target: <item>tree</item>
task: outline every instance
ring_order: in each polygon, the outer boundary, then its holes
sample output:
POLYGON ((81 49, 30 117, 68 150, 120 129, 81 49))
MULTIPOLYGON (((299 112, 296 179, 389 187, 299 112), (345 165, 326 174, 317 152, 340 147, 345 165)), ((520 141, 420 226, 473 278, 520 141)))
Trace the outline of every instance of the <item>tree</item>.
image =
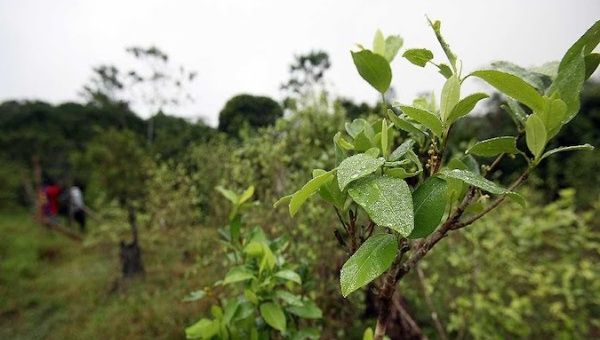
POLYGON ((143 204, 147 196, 149 172, 151 161, 147 156, 136 136, 129 131, 121 131, 110 129, 99 135, 90 146, 86 153, 86 159, 88 166, 103 186, 109 200, 116 200, 122 208, 126 210, 131 231, 132 241, 128 243, 122 240, 120 244, 120 252, 123 276, 130 277, 144 272, 140 248, 138 240, 138 232, 137 211, 143 204))
POLYGON ((127 106, 127 102, 123 97, 123 93, 125 86, 123 76, 115 65, 101 65, 93 68, 93 74, 88 84, 84 86, 80 94, 88 103, 100 107, 106 107, 127 106))
POLYGON ((283 116, 283 111, 280 105, 269 97, 255 96, 243 94, 235 96, 229 100, 219 114, 219 124, 218 129, 233 136, 237 136, 244 127, 255 128, 267 126, 274 124, 277 119, 283 116))
POLYGON ((289 66, 290 79, 281 85, 281 89, 287 92, 286 98, 284 100, 284 106, 287 108, 292 108, 296 106, 299 98, 306 97, 312 97, 324 91, 324 79, 325 74, 331 66, 329 55, 324 51, 319 50, 317 51, 312 51, 308 53, 294 56, 294 62, 289 66))
POLYGON ((132 97, 137 104, 144 107, 151 114, 148 121, 147 140, 151 145, 154 138, 154 118, 156 114, 162 113, 166 110, 174 108, 186 103, 193 102, 193 97, 189 91, 189 87, 196 78, 197 73, 186 69, 181 65, 174 67, 169 64, 169 59, 168 55, 156 47, 152 46, 146 48, 135 46, 126 49, 139 63, 138 67, 128 72, 129 85, 132 97))
POLYGON ((147 122, 147 138, 150 145, 153 141, 155 132, 154 119, 157 114, 166 112, 187 103, 195 101, 189 89, 196 78, 197 73, 186 69, 182 65, 174 66, 169 63, 169 58, 167 54, 155 46, 145 47, 132 46, 125 51, 137 60, 136 66, 122 73, 115 65, 102 65, 93 69, 93 74, 88 84, 84 85, 81 94, 86 101, 97 106, 111 108, 132 106, 141 111, 146 111, 150 116, 147 122))

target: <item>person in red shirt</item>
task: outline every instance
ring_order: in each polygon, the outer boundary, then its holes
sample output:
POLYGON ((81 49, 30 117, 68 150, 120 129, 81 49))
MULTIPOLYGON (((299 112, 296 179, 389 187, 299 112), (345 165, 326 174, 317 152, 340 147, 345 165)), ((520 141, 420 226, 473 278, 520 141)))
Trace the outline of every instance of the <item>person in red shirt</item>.
POLYGON ((55 183, 52 179, 48 179, 44 187, 44 192, 46 200, 43 208, 44 217, 46 218, 48 222, 56 222, 57 215, 59 210, 59 195, 61 191, 60 186, 55 183))

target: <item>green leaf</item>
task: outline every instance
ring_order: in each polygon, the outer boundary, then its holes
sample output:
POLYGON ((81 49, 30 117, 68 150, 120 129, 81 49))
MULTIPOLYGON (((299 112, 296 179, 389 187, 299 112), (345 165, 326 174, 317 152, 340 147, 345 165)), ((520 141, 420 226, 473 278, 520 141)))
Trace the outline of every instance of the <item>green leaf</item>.
POLYGON ((441 171, 440 170, 439 174, 449 178, 457 179, 462 181, 468 184, 479 188, 490 193, 498 195, 506 193, 507 191, 506 189, 493 182, 486 179, 482 176, 471 171, 458 169, 448 170, 450 169, 445 169, 441 171))
POLYGON ((506 99, 507 105, 500 105, 511 117, 519 130, 523 127, 527 118, 527 115, 520 104, 516 101, 510 98, 506 99))
POLYGON ((249 280, 255 277, 254 276, 253 273, 244 267, 242 266, 237 266, 239 267, 234 267, 231 269, 229 271, 226 275, 224 280, 224 284, 228 284, 249 280))
POLYGON ((346 151, 354 150, 354 146, 349 142, 342 136, 342 132, 337 132, 334 136, 334 143, 346 151))
POLYGON ((202 319, 197 322, 191 326, 185 329, 186 337, 188 339, 209 339, 214 336, 218 334, 219 330, 219 322, 207 319, 202 319))
POLYGON ((414 144, 414 140, 410 139, 407 139, 399 146, 393 151, 389 157, 390 162, 391 161, 395 161, 399 159, 405 155, 409 150, 411 150, 414 144))
POLYGON ((232 320, 237 321, 246 319, 255 314, 255 309, 252 302, 246 301, 240 301, 239 305, 234 316, 232 320))
POLYGON ((374 53, 368 50, 363 50, 358 52, 352 52, 352 58, 357 69, 362 78, 378 91, 383 94, 388 90, 391 83, 392 75, 391 69, 388 61, 383 56, 374 53))
POLYGON ((441 136, 443 128, 442 123, 437 115, 428 111, 414 107, 401 105, 399 106, 403 113, 426 127, 433 132, 436 136, 441 136))
POLYGON ((205 296, 206 296, 206 291, 204 290, 199 290, 191 293, 184 298, 183 299, 182 301, 187 302, 197 301, 201 299, 205 296))
POLYGON ((423 67, 431 60, 433 59, 433 53, 427 49, 422 48, 420 49, 409 49, 404 52, 402 56, 406 59, 413 64, 418 66, 423 67))
POLYGON ((585 56, 584 60, 585 62, 585 75, 584 79, 586 80, 590 78, 591 76, 595 71, 599 65, 600 63, 600 53, 592 53, 590 54, 585 56))
POLYGON ((340 190, 336 177, 330 182, 325 184, 319 189, 319 193, 322 198, 332 204, 339 209, 342 210, 347 196, 340 190))
POLYGON ((415 172, 409 172, 405 169, 401 167, 398 168, 386 169, 385 174, 391 177, 402 179, 408 178, 411 177, 418 175, 421 171, 419 170, 415 172))
POLYGON ((406 154, 406 158, 413 162, 417 167, 419 173, 423 171, 423 168, 421 162, 419 158, 416 154, 412 149, 409 149, 407 153, 406 154))
POLYGON ((413 134, 419 136, 424 135, 424 132, 422 131, 406 120, 400 117, 394 113, 394 111, 388 108, 387 113, 388 117, 391 121, 397 128, 413 134))
POLYGON ((514 192, 507 192, 506 195, 509 199, 521 205, 521 207, 525 208, 527 205, 527 203, 525 199, 521 194, 514 192))
POLYGON ((471 73, 471 75, 482 79, 501 92, 514 99, 526 105, 536 112, 543 110, 544 101, 542 97, 535 88, 517 76, 507 73, 495 70, 482 70, 471 73))
POLYGON ((293 217, 306 200, 322 186, 331 181, 334 177, 333 171, 330 171, 312 179, 304 185, 301 189, 294 193, 290 201, 289 208, 290 215, 293 217))
POLYGON ((233 191, 226 189, 225 188, 221 186, 217 186, 215 189, 218 191, 226 198, 234 204, 238 204, 238 197, 233 191))
POLYGON ((373 340, 374 336, 373 331, 370 327, 364 331, 362 340, 373 340))
POLYGON ((544 159, 557 153, 563 152, 574 151, 586 150, 587 151, 594 150, 593 146, 589 144, 583 144, 585 145, 568 146, 564 147, 560 147, 550 150, 546 152, 541 156, 540 160, 544 159))
POLYGON ((402 46, 403 44, 403 40, 400 36, 396 35, 392 35, 387 37, 386 36, 385 45, 385 58, 386 58, 390 64, 397 54, 399 50, 402 46))
POLYGON ((245 190, 239 198, 239 203, 240 205, 244 203, 253 196, 254 192, 254 186, 251 185, 245 190))
POLYGON ((256 241, 250 241, 245 245, 244 249, 244 253, 245 253, 249 256, 253 257, 257 257, 262 256, 263 252, 263 247, 262 242, 256 241))
POLYGON ((322 312, 320 308, 311 300, 303 301, 301 306, 294 305, 287 308, 289 312, 298 316, 305 319, 318 319, 322 318, 322 312))
MULTIPOLYGON (((448 190, 448 201, 452 203, 461 199, 466 193, 468 185, 461 180, 452 178, 447 178, 448 190)), ((448 162, 447 167, 449 170, 458 169, 464 170, 468 170, 468 166, 464 162, 458 158, 453 158, 448 162)))
POLYGON ((381 142, 381 147, 382 155, 387 158, 389 151, 388 128, 387 123, 387 122, 384 117, 382 121, 381 142))
POLYGON ((550 94, 558 93, 560 97, 567 105, 567 117, 566 122, 570 121, 578 112, 580 107, 580 93, 582 89, 585 78, 586 67, 583 50, 581 50, 579 54, 572 56, 569 62, 564 64, 561 62, 557 76, 548 92, 550 94))
POLYGON ((367 135, 366 130, 361 131, 356 137, 353 142, 354 149, 359 152, 363 152, 373 147, 373 138, 371 138, 367 135))
POLYGON ((547 135, 546 130, 542 121, 536 114, 531 114, 528 118, 525 125, 526 133, 526 143, 529 149, 535 157, 538 160, 544 150, 547 139, 547 135))
POLYGON ((403 236, 408 236, 411 232, 414 226, 412 197, 408 185, 404 180, 387 176, 377 176, 373 175, 352 183, 348 190, 349 194, 356 203, 363 207, 373 222, 380 226, 387 227, 396 231, 403 236))
POLYGON ((446 120, 451 123, 464 116, 471 112, 475 107, 477 103, 481 100, 489 97, 489 95, 482 93, 476 93, 468 96, 459 101, 454 107, 446 120))
POLYGON ((513 154, 519 153, 516 144, 516 137, 510 136, 503 136, 501 137, 497 137, 482 141, 478 142, 466 151, 467 154, 473 154, 478 156, 491 157, 504 153, 513 154))
POLYGON ((249 289, 245 289, 244 292, 244 294, 245 298, 253 304, 256 305, 259 303, 258 297, 256 295, 253 291, 249 289))
POLYGON ((451 68, 447 65, 442 63, 437 65, 440 74, 444 76, 446 79, 450 78, 453 74, 453 72, 451 68))
POLYGON ((224 309, 223 317, 222 321, 225 325, 229 325, 229 324, 233 318, 236 313, 241 302, 239 299, 231 299, 226 305, 224 309))
POLYGON ((561 69, 565 68, 573 59, 577 59, 581 52, 582 52, 586 55, 590 54, 596 47, 600 42, 600 21, 596 21, 569 49, 566 53, 561 60, 559 67, 559 74, 561 69))
POLYGON ((338 167, 337 176, 339 188, 343 191, 349 183, 364 177, 374 172, 382 166, 385 161, 383 158, 377 158, 365 153, 352 156, 342 161, 338 167))
POLYGON ((265 243, 261 243, 262 247, 262 257, 260 262, 259 271, 261 274, 267 267, 270 271, 271 270, 273 269, 276 263, 276 258, 269 246, 265 243))
POLYGON ((289 270, 281 270, 274 274, 274 276, 282 279, 294 282, 300 284, 302 283, 300 275, 295 272, 296 271, 291 270, 287 269, 289 270))
MULTIPOLYGON (((356 136, 364 130, 370 128, 370 124, 364 119, 360 118, 359 119, 355 119, 350 123, 347 122, 345 125, 345 128, 347 132, 352 138, 356 138, 356 136)), ((371 130, 372 132, 372 127, 371 130)))
POLYGON ((373 43, 373 50, 372 48, 373 53, 375 53, 385 57, 385 39, 383 33, 378 29, 375 34, 374 36, 373 43))
POLYGON ((455 74, 447 79, 443 87, 441 94, 440 112, 442 121, 447 121, 449 116, 456 105, 460 99, 460 81, 455 74))
POLYGON ((303 305, 301 297, 284 290, 278 290, 276 291, 275 292, 275 296, 280 299, 286 303, 290 305, 298 306, 302 306, 303 305))
POLYGON ((268 302, 260 305, 260 313, 262 317, 268 325, 277 330, 281 331, 282 333, 286 331, 286 319, 284 313, 282 309, 278 304, 272 302, 268 302))
POLYGON ((563 100, 559 99, 555 99, 544 97, 545 101, 545 106, 543 111, 535 113, 542 121, 546 130, 548 140, 558 133, 564 122, 567 117, 567 104, 563 100))
POLYGON ((409 237, 413 239, 422 238, 432 233, 439 224, 443 216, 447 201, 447 194, 448 186, 445 180, 435 177, 430 177, 417 188, 413 193, 413 199, 415 226, 409 237))
POLYGON ((532 70, 524 68, 520 66, 510 62, 504 61, 497 61, 490 64, 494 69, 509 73, 519 77, 534 87, 541 92, 545 91, 552 83, 552 79, 549 75, 532 70))
POLYGON ((276 208, 283 204, 288 204, 293 196, 293 194, 291 194, 282 197, 273 204, 273 208, 276 208))
POLYGON ((340 272, 340 282, 342 295, 346 297, 351 293, 360 288, 366 285, 381 275, 390 267, 398 252, 396 237, 392 234, 381 233, 383 234, 376 234, 368 238, 360 247, 346 262, 340 272))

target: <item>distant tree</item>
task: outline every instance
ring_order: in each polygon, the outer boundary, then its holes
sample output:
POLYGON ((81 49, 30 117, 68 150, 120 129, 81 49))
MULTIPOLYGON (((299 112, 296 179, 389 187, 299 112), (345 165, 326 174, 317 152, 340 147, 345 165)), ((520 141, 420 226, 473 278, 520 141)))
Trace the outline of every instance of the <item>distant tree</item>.
POLYGON ((149 143, 153 142, 155 125, 154 119, 157 114, 190 102, 194 100, 189 89, 196 77, 197 73, 186 69, 181 65, 174 67, 170 64, 168 55, 155 46, 145 47, 133 46, 125 50, 138 61, 138 66, 127 73, 129 90, 135 103, 144 106, 150 114, 148 121, 147 138, 149 143))
POLYGON ((129 131, 121 131, 110 129, 99 135, 90 145, 85 156, 85 160, 93 173, 103 187, 109 200, 116 200, 122 208, 127 211, 132 237, 132 242, 121 241, 120 248, 123 275, 127 277, 144 272, 141 256, 141 251, 138 240, 138 231, 137 212, 147 197, 148 183, 151 164, 151 160, 143 148, 137 136, 129 131))
POLYGON ((93 69, 93 75, 81 92, 82 97, 89 103, 102 107, 109 108, 133 106, 138 110, 146 111, 150 116, 147 122, 147 138, 150 144, 153 140, 155 132, 155 115, 168 111, 194 100, 189 88, 196 78, 196 72, 189 71, 181 65, 175 66, 169 63, 168 55, 155 46, 145 47, 128 47, 125 51, 137 60, 135 67, 123 72, 113 65, 102 65, 93 69))
POLYGON ((127 103, 123 97, 123 92, 125 86, 123 76, 115 65, 102 65, 93 68, 93 74, 89 81, 89 83, 85 85, 80 93, 81 96, 89 103, 99 107, 113 107, 123 105, 127 105, 127 103))
POLYGON ((359 103, 354 102, 351 98, 340 98, 335 101, 339 105, 345 110, 346 116, 349 120, 353 120, 362 117, 367 117, 371 113, 379 112, 377 110, 379 105, 374 107, 371 106, 365 102, 359 103))
POLYGON ((166 159, 176 157, 183 152, 187 152, 189 147, 193 144, 200 142, 205 142, 216 134, 216 130, 206 125, 204 122, 200 121, 193 123, 183 118, 166 115, 162 112, 154 116, 155 129, 154 138, 151 149, 155 153, 159 155, 162 159, 166 159))
POLYGON ((287 92, 284 101, 284 107, 295 107, 298 99, 303 97, 312 96, 323 90, 326 71, 331 67, 329 56, 325 51, 317 50, 319 51, 312 51, 306 54, 296 55, 293 62, 289 68, 290 76, 289 80, 281 85, 281 89, 287 92))
POLYGON ((235 96, 229 100, 219 114, 219 130, 229 134, 237 136, 240 130, 246 126, 252 128, 261 127, 271 125, 279 118, 283 116, 283 111, 280 105, 273 99, 266 97, 243 94, 235 96))

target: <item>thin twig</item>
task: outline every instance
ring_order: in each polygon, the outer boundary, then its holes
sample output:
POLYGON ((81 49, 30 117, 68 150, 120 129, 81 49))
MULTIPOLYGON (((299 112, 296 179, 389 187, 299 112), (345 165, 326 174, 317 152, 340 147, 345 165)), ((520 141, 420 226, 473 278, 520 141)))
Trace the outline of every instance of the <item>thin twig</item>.
POLYGON ((348 227, 344 220, 343 219, 338 209, 336 208, 338 207, 334 207, 336 214, 340 222, 347 231, 348 227))
MULTIPOLYGON (((506 194, 504 194, 499 197, 491 204, 482 211, 475 215, 463 221, 456 223, 452 228, 452 230, 455 230, 463 228, 473 223, 494 209, 502 203, 506 198, 506 194)), ((506 191, 512 191, 517 187, 524 181, 525 181, 531 169, 532 168, 528 168, 516 181, 512 183, 506 191)))
POLYGON ((420 266, 416 266, 416 271, 418 275, 419 282, 423 291, 424 297, 425 297, 425 301, 428 306, 430 310, 431 316, 440 339, 447 340, 448 338, 443 325, 439 318, 439 317, 427 288, 426 278, 424 273, 420 266))

